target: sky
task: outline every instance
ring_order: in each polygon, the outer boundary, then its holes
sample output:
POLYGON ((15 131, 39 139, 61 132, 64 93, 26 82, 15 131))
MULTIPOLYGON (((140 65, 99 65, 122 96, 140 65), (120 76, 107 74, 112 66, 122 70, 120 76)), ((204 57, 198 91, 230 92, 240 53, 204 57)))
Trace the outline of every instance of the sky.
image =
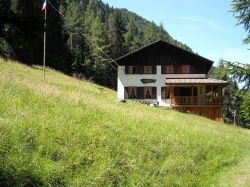
POLYGON ((216 65, 220 59, 236 62, 246 63, 250 63, 250 45, 243 44, 243 41, 247 34, 242 25, 237 25, 237 20, 233 17, 233 13, 231 11, 231 0, 163 0, 101 0, 105 3, 107 3, 115 8, 125 8, 145 18, 150 21, 154 21, 158 25, 162 22, 164 27, 173 38, 186 44, 193 49, 193 51, 205 57, 214 61, 216 65))

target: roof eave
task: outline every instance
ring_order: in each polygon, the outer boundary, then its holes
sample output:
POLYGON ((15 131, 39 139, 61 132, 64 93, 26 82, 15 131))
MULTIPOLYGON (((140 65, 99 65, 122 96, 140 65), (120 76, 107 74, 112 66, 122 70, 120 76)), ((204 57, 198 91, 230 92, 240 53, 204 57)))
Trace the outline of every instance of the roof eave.
MULTIPOLYGON (((133 54, 142 50, 159 42, 164 42, 166 44, 179 49, 188 53, 195 56, 200 58, 204 60, 212 66, 214 62, 214 61, 208 59, 204 57, 189 51, 180 47, 165 41, 161 39, 159 40, 158 40, 147 45, 143 46, 142 47, 135 50, 118 58, 114 60, 116 61, 116 62, 121 60, 133 54)), ((118 64, 119 66, 119 63, 118 64)))

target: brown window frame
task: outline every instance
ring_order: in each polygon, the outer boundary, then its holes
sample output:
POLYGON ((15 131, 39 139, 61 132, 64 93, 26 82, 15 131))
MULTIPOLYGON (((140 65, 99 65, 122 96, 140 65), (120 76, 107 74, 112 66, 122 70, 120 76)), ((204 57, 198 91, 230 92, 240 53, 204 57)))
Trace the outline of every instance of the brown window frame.
POLYGON ((144 99, 152 99, 153 91, 152 87, 144 87, 144 99), (149 97, 147 96, 148 92, 149 90, 149 97))
POLYGON ((174 74, 175 73, 175 69, 174 65, 167 65, 166 64, 165 69, 166 74, 174 74))
POLYGON ((128 66, 128 74, 136 74, 136 66, 128 66))
POLYGON ((128 99, 137 99, 137 87, 128 87, 128 99))
POLYGON ((181 68, 181 73, 184 74, 190 74, 191 72, 191 66, 189 65, 181 65, 180 70, 181 68))
POLYGON ((144 74, 153 74, 153 66, 144 66, 144 74))
POLYGON ((128 86, 130 87, 125 87, 124 92, 124 99, 132 99, 145 100, 149 99, 150 100, 157 99, 157 87, 140 87, 128 86), (149 91, 149 96, 147 96, 147 91, 149 91), (134 96, 131 96, 132 92, 134 92, 134 96))
POLYGON ((168 86, 164 86, 166 87, 161 87, 161 98, 164 99, 170 99, 170 87, 168 86))

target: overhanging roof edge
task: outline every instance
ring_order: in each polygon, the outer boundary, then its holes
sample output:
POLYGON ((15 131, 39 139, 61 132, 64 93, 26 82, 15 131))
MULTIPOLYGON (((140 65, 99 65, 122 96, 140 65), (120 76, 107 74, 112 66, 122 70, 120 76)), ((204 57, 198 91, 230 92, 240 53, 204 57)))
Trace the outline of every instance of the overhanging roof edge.
MULTIPOLYGON (((120 57, 114 60, 117 61, 118 61, 125 58, 142 50, 155 44, 159 42, 162 42, 168 45, 181 50, 186 52, 187 53, 188 53, 204 60, 210 64, 212 66, 214 62, 214 61, 208 59, 204 57, 199 55, 187 50, 175 45, 165 41, 161 39, 159 40, 158 40, 147 45, 141 47, 131 52, 120 57)), ((118 64, 119 66, 119 63, 118 64)))

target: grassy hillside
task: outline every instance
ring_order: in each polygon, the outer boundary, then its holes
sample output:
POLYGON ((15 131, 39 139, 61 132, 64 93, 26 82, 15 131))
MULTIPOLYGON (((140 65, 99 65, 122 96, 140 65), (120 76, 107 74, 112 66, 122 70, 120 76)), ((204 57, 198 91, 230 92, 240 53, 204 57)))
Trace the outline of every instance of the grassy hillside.
POLYGON ((0 61, 0 185, 35 186, 127 186, 209 186, 248 185, 249 179, 250 131, 222 124, 197 116, 184 114, 169 110, 163 110, 142 105, 134 102, 120 103, 116 101, 116 93, 106 88, 102 89, 97 85, 85 81, 81 81, 51 70, 47 70, 47 76, 44 82, 41 67, 28 67, 15 63, 0 61), (230 177, 231 181, 226 180, 230 177))

